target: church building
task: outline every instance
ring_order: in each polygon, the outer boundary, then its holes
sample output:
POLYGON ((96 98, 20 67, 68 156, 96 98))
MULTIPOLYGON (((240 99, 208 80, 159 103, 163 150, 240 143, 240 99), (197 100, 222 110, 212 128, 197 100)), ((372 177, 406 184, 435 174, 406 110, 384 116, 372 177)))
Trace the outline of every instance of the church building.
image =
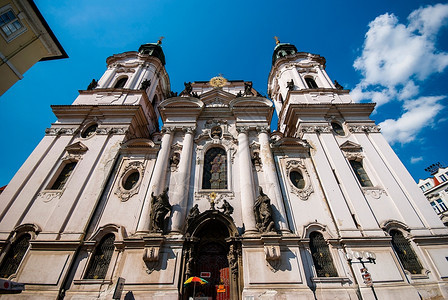
POLYGON ((232 299, 239 300, 274 299, 448 299, 448 230, 434 212, 423 194, 370 117, 376 104, 354 102, 346 89, 330 79, 325 69, 325 57, 300 51, 293 45, 277 41, 268 78, 268 98, 254 89, 251 81, 233 80, 218 76, 206 81, 186 82, 184 90, 178 94, 171 91, 163 50, 160 42, 141 45, 138 50, 107 57, 107 69, 102 77, 80 92, 72 105, 52 105, 56 120, 0 196, 0 278, 25 285, 19 294, 0 294, 1 299, 232 299), (278 131, 270 131, 271 117, 278 114, 278 131), (197 283, 190 277, 202 278, 197 283))

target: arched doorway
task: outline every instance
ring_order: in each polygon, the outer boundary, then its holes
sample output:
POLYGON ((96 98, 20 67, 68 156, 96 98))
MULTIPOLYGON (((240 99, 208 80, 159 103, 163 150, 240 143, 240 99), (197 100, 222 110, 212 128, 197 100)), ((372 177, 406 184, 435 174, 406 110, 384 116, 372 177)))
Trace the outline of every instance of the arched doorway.
POLYGON ((188 299, 195 294, 195 297, 205 297, 199 299, 211 299, 221 300, 240 299, 241 292, 240 289, 242 276, 240 276, 241 268, 241 244, 238 238, 236 229, 231 218, 222 214, 218 211, 206 211, 197 218, 190 226, 187 230, 187 238, 184 246, 183 257, 184 261, 182 270, 182 283, 191 276, 198 276, 208 281, 208 284, 202 285, 196 284, 196 286, 190 284, 181 288, 182 299, 188 299))

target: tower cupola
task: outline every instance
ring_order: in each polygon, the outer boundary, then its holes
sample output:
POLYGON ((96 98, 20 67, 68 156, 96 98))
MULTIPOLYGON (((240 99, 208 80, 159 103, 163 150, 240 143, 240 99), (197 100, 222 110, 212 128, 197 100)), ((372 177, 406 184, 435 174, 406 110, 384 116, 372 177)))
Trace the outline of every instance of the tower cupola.
POLYGON ((276 61, 280 58, 284 57, 288 55, 295 55, 293 54, 297 53, 297 49, 294 45, 287 43, 281 43, 277 40, 278 42, 274 50, 272 58, 272 65, 274 65, 276 61))
POLYGON ((161 45, 163 37, 161 37, 157 43, 152 43, 142 44, 139 48, 138 52, 142 54, 145 54, 151 56, 157 57, 161 61, 164 66, 165 64, 165 58, 161 45))

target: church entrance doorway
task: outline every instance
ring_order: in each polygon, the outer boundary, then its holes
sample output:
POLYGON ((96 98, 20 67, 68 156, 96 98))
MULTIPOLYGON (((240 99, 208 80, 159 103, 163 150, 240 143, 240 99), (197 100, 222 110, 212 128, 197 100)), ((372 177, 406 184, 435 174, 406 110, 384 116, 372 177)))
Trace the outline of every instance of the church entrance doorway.
MULTIPOLYGON (((216 218, 217 211, 213 211, 214 219, 205 218, 199 223, 195 229, 189 228, 192 235, 186 239, 183 252, 184 262, 182 270, 183 279, 182 283, 191 276, 195 276, 200 277, 209 283, 201 285, 197 283, 185 285, 182 289, 182 299, 189 299, 194 296, 194 300, 221 300, 240 299, 240 283, 239 276, 241 261, 241 244, 237 239, 234 232, 223 222, 216 218)), ((223 221, 230 221, 226 216, 223 221)))

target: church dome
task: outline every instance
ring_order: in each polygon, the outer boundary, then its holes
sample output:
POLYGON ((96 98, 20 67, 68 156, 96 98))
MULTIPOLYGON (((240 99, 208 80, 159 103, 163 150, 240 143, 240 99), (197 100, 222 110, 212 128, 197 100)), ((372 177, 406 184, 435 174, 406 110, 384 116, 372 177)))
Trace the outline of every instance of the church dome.
POLYGON ((158 43, 150 43, 144 44, 140 46, 138 52, 142 54, 145 54, 159 58, 163 65, 165 65, 165 57, 161 46, 160 45, 159 41, 158 43))
POLYGON ((272 65, 274 65, 276 61, 280 58, 297 53, 297 50, 295 46, 291 44, 287 43, 278 43, 274 50, 274 52, 272 58, 272 65))

